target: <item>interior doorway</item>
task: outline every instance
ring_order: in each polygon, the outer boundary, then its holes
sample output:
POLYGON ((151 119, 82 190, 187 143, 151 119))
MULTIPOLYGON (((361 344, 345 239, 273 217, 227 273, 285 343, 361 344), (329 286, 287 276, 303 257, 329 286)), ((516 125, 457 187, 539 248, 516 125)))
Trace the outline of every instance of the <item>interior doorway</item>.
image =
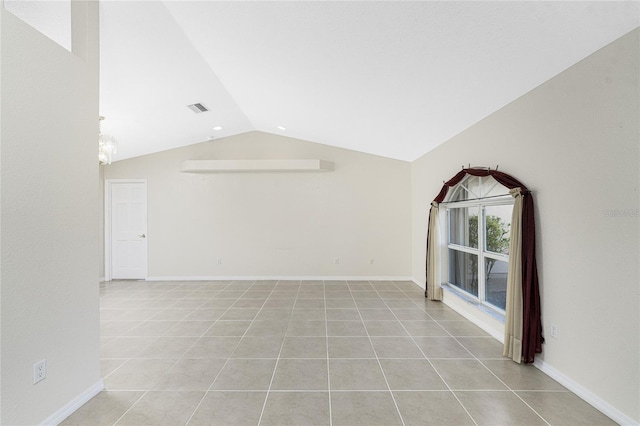
POLYGON ((147 180, 135 179, 106 179, 105 184, 105 279, 109 281, 115 279, 147 279, 148 267, 147 202, 147 180))

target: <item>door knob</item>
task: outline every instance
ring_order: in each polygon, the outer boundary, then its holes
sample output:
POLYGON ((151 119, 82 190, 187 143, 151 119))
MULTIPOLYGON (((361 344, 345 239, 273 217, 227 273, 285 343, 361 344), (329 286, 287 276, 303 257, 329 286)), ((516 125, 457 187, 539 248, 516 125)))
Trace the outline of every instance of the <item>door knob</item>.
POLYGON ((138 235, 138 237, 142 238, 146 238, 146 235, 144 234, 140 234, 142 235, 138 235))

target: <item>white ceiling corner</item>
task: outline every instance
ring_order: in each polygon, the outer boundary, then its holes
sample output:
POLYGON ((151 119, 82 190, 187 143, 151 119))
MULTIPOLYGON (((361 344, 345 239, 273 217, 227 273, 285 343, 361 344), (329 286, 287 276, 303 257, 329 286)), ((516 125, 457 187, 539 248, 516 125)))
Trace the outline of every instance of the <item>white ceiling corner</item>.
POLYGON ((101 2, 101 114, 107 116, 102 128, 120 141, 118 160, 248 131, 258 130, 408 161, 415 159, 619 37, 640 25, 640 3, 636 1, 618 2, 555 2, 333 1, 301 2, 187 1, 101 2), (196 115, 185 106, 199 101, 211 111, 196 115), (223 126, 222 131, 213 131, 215 125, 223 126))

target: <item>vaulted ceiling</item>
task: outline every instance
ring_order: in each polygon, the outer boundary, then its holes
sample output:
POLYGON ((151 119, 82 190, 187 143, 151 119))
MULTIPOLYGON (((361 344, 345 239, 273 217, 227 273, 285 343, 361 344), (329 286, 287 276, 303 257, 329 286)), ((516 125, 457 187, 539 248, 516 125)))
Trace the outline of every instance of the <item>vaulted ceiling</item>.
POLYGON ((101 64, 100 113, 106 117, 102 129, 119 140, 118 160, 256 130, 408 161, 412 161, 621 36, 640 25, 640 3, 636 1, 616 2, 571 1, 563 2, 346 1, 251 2, 237 1, 111 1, 101 2, 101 64), (196 115, 186 105, 201 103, 210 110, 196 115))

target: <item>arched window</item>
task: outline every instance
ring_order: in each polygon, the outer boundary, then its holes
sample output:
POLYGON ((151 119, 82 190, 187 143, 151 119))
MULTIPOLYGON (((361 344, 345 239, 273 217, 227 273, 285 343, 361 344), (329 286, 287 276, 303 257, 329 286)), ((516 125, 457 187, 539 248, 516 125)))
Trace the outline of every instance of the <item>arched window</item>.
POLYGON ((462 293, 467 297, 475 299, 481 304, 504 314, 506 301, 511 219, 514 201, 509 193, 509 189, 499 183, 491 176, 473 176, 469 175, 449 191, 448 196, 441 205, 444 217, 446 253, 443 257, 442 281, 449 284, 453 290, 462 293))
POLYGON ((472 295, 482 303, 505 312, 504 354, 517 362, 533 363, 536 354, 541 352, 543 343, 539 289, 536 261, 535 226, 534 207, 532 194, 519 180, 503 172, 486 168, 464 168, 444 184, 440 192, 432 202, 429 214, 426 257, 426 285, 425 296, 433 300, 442 300, 442 284, 449 283, 459 291, 472 295), (440 228, 441 217, 440 204, 446 209, 446 223, 444 235, 440 228), (503 293, 505 264, 507 268, 506 290, 503 293), (506 197, 507 189, 513 201, 506 197), (512 209, 511 221, 507 220, 512 209))

